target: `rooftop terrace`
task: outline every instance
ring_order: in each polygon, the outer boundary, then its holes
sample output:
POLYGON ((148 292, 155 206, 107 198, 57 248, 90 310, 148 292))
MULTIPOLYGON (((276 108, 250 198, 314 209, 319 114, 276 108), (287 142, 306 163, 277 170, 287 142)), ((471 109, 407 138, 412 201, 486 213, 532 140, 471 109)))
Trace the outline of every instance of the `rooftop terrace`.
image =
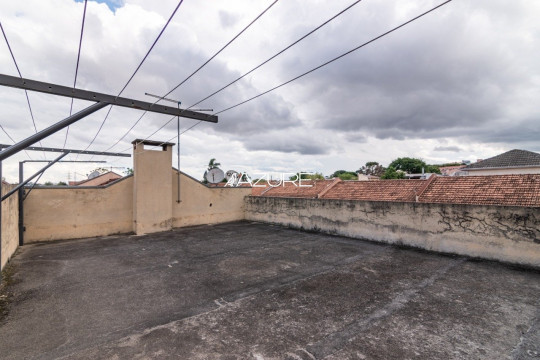
POLYGON ((244 221, 212 226, 199 226, 141 236, 119 236, 36 244, 22 247, 12 261, 14 268, 10 312, 0 323, 0 357, 8 359, 381 359, 537 359, 540 353, 540 272, 497 263, 456 256, 447 256, 341 237, 297 231, 282 227, 244 221))

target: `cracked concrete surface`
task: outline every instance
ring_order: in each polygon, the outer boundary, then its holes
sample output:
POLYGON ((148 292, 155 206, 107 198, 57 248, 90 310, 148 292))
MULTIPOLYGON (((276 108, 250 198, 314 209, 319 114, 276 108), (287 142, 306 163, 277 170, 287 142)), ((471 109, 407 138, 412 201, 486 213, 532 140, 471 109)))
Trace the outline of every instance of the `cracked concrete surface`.
POLYGON ((119 236, 24 246, 13 262, 17 269, 9 315, 0 324, 0 358, 15 359, 386 359, 538 359, 540 355, 540 272, 497 263, 411 250, 341 237, 299 231, 258 223, 239 222, 212 226, 201 226, 142 236, 119 236))

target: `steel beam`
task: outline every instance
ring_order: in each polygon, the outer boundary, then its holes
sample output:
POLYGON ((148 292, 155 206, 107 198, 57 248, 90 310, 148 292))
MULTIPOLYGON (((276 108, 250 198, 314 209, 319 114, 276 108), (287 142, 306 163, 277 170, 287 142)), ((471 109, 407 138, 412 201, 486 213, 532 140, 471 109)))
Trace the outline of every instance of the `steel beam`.
MULTIPOLYGON (((34 147, 30 146, 23 149, 26 150, 36 151, 53 152, 68 152, 74 154, 98 155, 104 156, 123 157, 131 157, 131 154, 119 153, 106 152, 94 151, 79 150, 71 149, 51 148, 47 147, 34 147)), ((0 150, 8 148, 12 145, 0 144, 0 150)), ((89 162, 102 162, 100 161, 86 161, 89 162)), ((36 162, 41 162, 41 160, 36 160, 36 162)), ((26 162, 31 162, 30 160, 26 160, 26 162)), ((76 161, 79 162, 84 162, 82 161, 76 161)))
POLYGON ((0 161, 4 160, 18 152, 56 132, 97 111, 107 106, 107 103, 98 102, 72 115, 45 129, 40 131, 33 135, 11 146, 0 152, 0 161))
POLYGON ((216 115, 200 113, 186 109, 182 109, 172 106, 167 106, 126 98, 69 87, 48 83, 7 75, 0 74, 0 85, 39 92, 79 99, 97 102, 124 107, 139 109, 151 112, 177 116, 215 123, 219 122, 216 115))

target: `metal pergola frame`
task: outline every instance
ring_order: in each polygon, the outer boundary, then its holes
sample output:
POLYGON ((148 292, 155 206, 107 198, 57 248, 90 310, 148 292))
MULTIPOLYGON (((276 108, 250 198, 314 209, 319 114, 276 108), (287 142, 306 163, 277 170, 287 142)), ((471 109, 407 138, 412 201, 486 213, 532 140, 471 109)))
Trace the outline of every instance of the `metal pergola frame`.
MULTIPOLYGON (((109 105, 113 105, 175 116, 216 123, 219 121, 216 115, 207 114, 176 107, 172 107, 101 93, 74 88, 18 77, 0 74, 0 85, 10 87, 33 91, 83 100, 91 101, 95 103, 72 115, 44 129, 13 145, 0 148, 0 182, 2 177, 2 161, 25 149, 34 150, 47 151, 42 148, 29 148, 34 144, 97 111, 109 105)), ((50 148, 48 151, 62 152, 63 154, 45 167, 42 172, 65 156, 70 153, 92 154, 94 152, 79 150, 70 150, 50 148)), ((101 153, 96 155, 121 156, 125 156, 126 154, 101 153)), ((0 245, 1 243, 1 230, 2 218, 0 205, 0 245)), ((24 185, 19 184, 19 192, 24 185)), ((0 247, 0 260, 1 258, 1 245, 0 247)), ((1 271, 0 273, 0 283, 1 281, 1 271)))

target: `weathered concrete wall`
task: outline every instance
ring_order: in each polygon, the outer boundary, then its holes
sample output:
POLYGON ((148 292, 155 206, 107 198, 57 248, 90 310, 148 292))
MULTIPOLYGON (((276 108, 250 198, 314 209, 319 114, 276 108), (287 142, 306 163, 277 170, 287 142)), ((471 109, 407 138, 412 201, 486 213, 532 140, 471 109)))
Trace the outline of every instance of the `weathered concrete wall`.
POLYGON ((198 181, 182 173, 180 179, 180 186, 181 202, 177 204, 177 171, 173 170, 172 176, 173 188, 172 204, 173 210, 173 227, 179 227, 203 224, 218 223, 240 220, 245 219, 244 204, 244 197, 251 195, 251 188, 214 188, 205 186, 198 181))
MULTIPOLYGON (((19 240, 18 225, 18 194, 17 192, 4 201, 3 200, 1 207, 1 217, 2 221, 1 226, 1 250, 0 269, 3 269, 5 265, 13 254, 17 249, 19 240)), ((2 196, 9 191, 14 188, 15 185, 1 184, 1 192, 2 196)))
POLYGON ((102 188, 34 188, 24 203, 24 224, 26 228, 24 235, 25 244, 38 241, 91 237, 132 232, 133 228, 133 177, 129 177, 102 188))
POLYGON ((250 220, 274 223, 307 230, 313 230, 388 243, 407 245, 435 251, 465 255, 540 267, 540 208, 510 207, 392 202, 375 202, 343 200, 255 197, 246 197, 246 219, 250 220))

